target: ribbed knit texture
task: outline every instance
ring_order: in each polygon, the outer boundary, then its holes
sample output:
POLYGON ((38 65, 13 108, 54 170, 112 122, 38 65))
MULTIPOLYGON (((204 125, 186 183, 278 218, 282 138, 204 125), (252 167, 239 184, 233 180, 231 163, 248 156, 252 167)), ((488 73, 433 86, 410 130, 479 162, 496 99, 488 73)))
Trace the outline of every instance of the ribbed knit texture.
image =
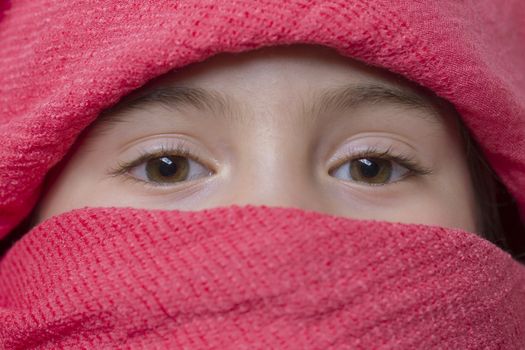
POLYGON ((354 220, 290 208, 246 207, 234 206, 194 212, 134 210, 130 209, 81 209, 52 218, 23 238, 8 254, 0 266, 1 301, 4 307, 0 314, 0 338, 8 349, 234 349, 524 349, 525 342, 525 268, 492 244, 470 233, 437 227, 354 220))

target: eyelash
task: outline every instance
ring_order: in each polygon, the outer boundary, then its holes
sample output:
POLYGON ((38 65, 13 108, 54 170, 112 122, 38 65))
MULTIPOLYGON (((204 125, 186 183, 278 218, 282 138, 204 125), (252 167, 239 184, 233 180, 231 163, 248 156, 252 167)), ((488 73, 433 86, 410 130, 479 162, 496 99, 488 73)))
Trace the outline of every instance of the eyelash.
POLYGON ((391 147, 388 147, 386 151, 382 151, 374 147, 370 146, 364 150, 351 154, 347 154, 339 156, 334 161, 336 165, 333 166, 330 171, 339 167, 343 164, 349 161, 365 158, 376 158, 392 161, 409 170, 409 174, 404 177, 404 178, 416 175, 421 176, 431 174, 433 170, 422 166, 412 157, 406 155, 396 154, 393 152, 391 147))
MULTIPOLYGON (((385 152, 373 147, 368 148, 353 154, 347 154, 339 156, 334 161, 335 165, 331 167, 330 172, 348 161, 365 158, 375 158, 383 159, 395 162, 409 170, 409 173, 404 178, 415 175, 421 176, 433 173, 431 169, 423 167, 412 157, 394 153, 390 146, 385 152)), ((111 176, 127 175, 130 170, 144 162, 152 159, 170 155, 174 155, 182 157, 186 157, 194 161, 202 164, 208 166, 206 162, 200 157, 192 152, 182 142, 175 147, 162 145, 160 150, 154 152, 150 152, 145 150, 139 150, 139 157, 132 161, 119 163, 116 167, 108 172, 111 176)), ((128 179, 144 184, 151 185, 148 183, 132 176, 127 176, 128 179)))
MULTIPOLYGON (((114 176, 125 175, 129 171, 135 167, 148 160, 165 156, 174 156, 186 157, 194 161, 202 164, 208 166, 206 162, 202 158, 197 155, 192 153, 185 145, 181 143, 175 147, 162 145, 160 150, 153 152, 143 150, 139 150, 139 156, 135 160, 128 162, 124 162, 120 163, 113 169, 109 171, 109 175, 114 176)), ((144 181, 136 179, 130 176, 130 178, 139 182, 144 183, 144 181)))

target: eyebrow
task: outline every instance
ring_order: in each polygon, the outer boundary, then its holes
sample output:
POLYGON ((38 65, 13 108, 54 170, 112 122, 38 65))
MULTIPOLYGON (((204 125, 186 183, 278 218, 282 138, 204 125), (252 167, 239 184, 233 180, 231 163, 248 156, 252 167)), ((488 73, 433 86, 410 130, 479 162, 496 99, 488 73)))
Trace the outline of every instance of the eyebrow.
MULTIPOLYGON (((415 92, 405 89, 379 84, 350 84, 324 90, 313 100, 309 106, 305 106, 305 112, 314 115, 320 115, 330 110, 339 110, 354 109, 361 106, 368 106, 384 104, 419 110, 427 113, 417 114, 424 119, 434 122, 438 121, 439 113, 428 97, 426 98, 415 92)), ((167 85, 150 89, 127 101, 122 102, 104 111, 100 119, 111 122, 123 120, 118 116, 134 110, 143 110, 155 105, 160 105, 171 110, 178 110, 185 107, 191 107, 201 110, 208 110, 231 116, 235 113, 237 103, 229 96, 224 95, 219 92, 196 87, 167 85)))
POLYGON ((367 84, 365 85, 346 85, 326 90, 321 93, 321 97, 314 102, 313 109, 321 113, 328 109, 335 109, 339 110, 350 109, 354 109, 362 106, 385 105, 393 105, 410 109, 414 109, 435 114, 437 110, 428 97, 426 98, 415 92, 405 89, 379 84, 367 84))
POLYGON ((202 110, 208 109, 213 110, 217 109, 224 112, 232 106, 234 103, 224 96, 218 93, 200 88, 183 86, 160 86, 146 91, 136 96, 131 97, 127 96, 114 106, 104 111, 103 114, 118 114, 135 110, 142 110, 154 105, 160 105, 170 109, 179 109, 183 107, 190 106, 202 110))

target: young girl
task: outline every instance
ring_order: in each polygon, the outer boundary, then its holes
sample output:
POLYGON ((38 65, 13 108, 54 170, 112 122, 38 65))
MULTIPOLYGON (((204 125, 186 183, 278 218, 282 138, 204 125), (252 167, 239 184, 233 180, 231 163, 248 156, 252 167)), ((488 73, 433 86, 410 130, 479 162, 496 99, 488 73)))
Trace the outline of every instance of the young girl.
MULTIPOLYGON (((57 168, 30 220, 32 226, 54 215, 85 206, 125 206, 146 208, 195 210, 235 204, 252 204, 294 207, 348 217, 425 224, 459 228, 476 233, 509 250, 499 216, 496 178, 472 145, 472 140, 453 108, 424 90, 392 74, 345 58, 330 50, 313 46, 294 46, 266 49, 238 55, 220 55, 209 60, 165 75, 129 96, 98 119, 63 164, 57 168)), ((508 232, 524 233, 519 226, 508 232)))
POLYGON ((0 343, 6 348, 318 348, 522 348, 525 344, 525 267, 518 262, 524 249, 523 196, 518 190, 525 182, 524 135, 525 81, 506 69, 509 63, 523 70, 517 27, 525 8, 517 2, 497 11, 487 2, 475 7, 484 16, 468 16, 469 4, 407 2, 276 2, 144 2, 124 5, 109 1, 47 5, 21 1, 8 10, 0 26, 0 42, 9 42, 2 50, 2 134, 0 210, 3 257, 0 261, 0 343), (483 24, 483 33, 496 32, 506 40, 506 57, 492 56, 502 43, 496 34, 479 34, 483 24), (43 27, 34 26, 33 13, 40 13, 43 27), (14 28, 27 28, 31 35, 14 34, 14 28), (507 20, 503 23, 490 20, 497 14, 507 20), (458 6, 466 18, 457 20, 458 6))

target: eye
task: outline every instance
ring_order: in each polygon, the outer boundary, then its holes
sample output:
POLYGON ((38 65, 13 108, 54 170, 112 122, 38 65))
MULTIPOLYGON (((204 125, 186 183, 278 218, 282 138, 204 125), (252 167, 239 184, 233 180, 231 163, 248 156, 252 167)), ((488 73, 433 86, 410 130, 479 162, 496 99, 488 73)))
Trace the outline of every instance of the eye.
POLYGON ((432 170, 423 166, 411 156, 395 153, 389 148, 385 151, 380 151, 374 148, 369 148, 364 151, 349 155, 344 155, 334 161, 339 165, 329 170, 330 175, 342 180, 356 182, 368 185, 385 185, 391 183, 400 181, 410 176, 419 176, 432 174, 432 170))
POLYGON ((152 158, 130 169, 129 174, 140 180, 157 184, 171 184, 179 182, 191 180, 209 175, 210 175, 211 171, 201 164, 185 156, 173 155, 164 155, 164 156, 152 158))
POLYGON ((362 158, 360 159, 355 159, 340 166, 333 172, 333 176, 345 180, 351 179, 350 180, 372 184, 383 184, 395 181, 397 181, 411 171, 389 160, 376 158, 362 158))
POLYGON ((163 149, 157 152, 151 153, 142 153, 140 157, 126 164, 120 164, 118 168, 110 172, 113 175, 126 175, 131 178, 138 181, 156 186, 168 186, 212 175, 213 171, 203 164, 199 157, 191 154, 189 150, 180 145, 175 149, 163 149))

